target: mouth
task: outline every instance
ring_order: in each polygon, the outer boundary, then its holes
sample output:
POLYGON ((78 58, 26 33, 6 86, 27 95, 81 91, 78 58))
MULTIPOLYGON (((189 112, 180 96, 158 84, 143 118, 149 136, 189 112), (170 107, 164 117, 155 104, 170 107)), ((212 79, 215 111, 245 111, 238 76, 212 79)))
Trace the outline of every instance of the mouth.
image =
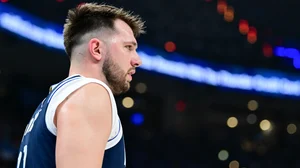
POLYGON ((133 75, 135 74, 135 70, 133 70, 128 73, 128 74, 132 76, 133 75))
POLYGON ((128 74, 129 82, 132 80, 132 75, 130 74, 128 74))
POLYGON ((129 82, 132 81, 132 75, 134 75, 136 71, 134 70, 136 69, 133 69, 127 73, 128 79, 129 77, 129 82))

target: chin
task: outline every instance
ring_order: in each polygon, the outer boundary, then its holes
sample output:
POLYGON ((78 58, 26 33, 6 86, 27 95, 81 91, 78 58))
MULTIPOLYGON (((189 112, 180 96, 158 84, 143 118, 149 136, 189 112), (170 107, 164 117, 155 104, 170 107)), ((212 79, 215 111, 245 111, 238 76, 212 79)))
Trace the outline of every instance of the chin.
POLYGON ((119 92, 115 92, 115 95, 118 95, 128 92, 130 88, 130 83, 128 82, 126 82, 124 86, 121 88, 119 88, 119 92))

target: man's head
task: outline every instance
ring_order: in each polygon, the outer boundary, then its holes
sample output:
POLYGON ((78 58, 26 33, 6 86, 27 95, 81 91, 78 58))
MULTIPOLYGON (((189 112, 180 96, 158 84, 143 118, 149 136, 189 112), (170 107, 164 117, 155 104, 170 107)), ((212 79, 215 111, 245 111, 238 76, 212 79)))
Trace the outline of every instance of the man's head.
POLYGON ((137 45, 136 39, 140 34, 144 33, 144 23, 139 17, 128 12, 122 9, 107 5, 101 5, 93 3, 87 3, 69 11, 66 22, 64 26, 64 43, 66 52, 72 62, 76 62, 78 64, 84 64, 94 71, 98 69, 99 73, 103 74, 107 83, 115 94, 119 94, 128 90, 130 86, 131 76, 134 72, 136 67, 141 66, 141 61, 136 51, 137 45))

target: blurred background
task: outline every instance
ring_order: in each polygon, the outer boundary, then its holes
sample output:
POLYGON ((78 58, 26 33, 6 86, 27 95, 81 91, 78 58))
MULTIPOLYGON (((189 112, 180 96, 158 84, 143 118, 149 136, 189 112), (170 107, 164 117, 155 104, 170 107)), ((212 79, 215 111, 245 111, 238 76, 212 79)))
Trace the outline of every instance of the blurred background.
MULTIPOLYGON (((242 0, 188 0, 184 1, 174 0, 109 0, 104 2, 133 11, 146 21, 147 33, 139 38, 139 52, 144 64, 138 69, 129 92, 116 98, 124 130, 127 154, 127 168, 134 168, 281 168, 286 167, 293 168, 300 167, 299 150, 300 152, 300 133, 298 129, 300 125, 300 83, 299 79, 300 57, 300 27, 298 16, 300 0, 242 0)), ((19 145, 26 125, 38 104, 47 95, 49 86, 67 77, 69 65, 69 61, 64 51, 62 40, 62 28, 68 9, 89 1, 72 0, 0 0, 0 150, 0 168, 15 168, 19 145)))

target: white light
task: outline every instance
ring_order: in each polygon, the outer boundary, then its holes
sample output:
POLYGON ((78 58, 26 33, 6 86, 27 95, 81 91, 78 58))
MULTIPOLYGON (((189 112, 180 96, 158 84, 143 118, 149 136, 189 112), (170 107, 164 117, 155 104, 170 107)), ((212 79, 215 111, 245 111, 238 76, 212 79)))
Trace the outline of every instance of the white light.
POLYGON ((287 127, 287 131, 289 134, 293 134, 296 133, 297 130, 297 126, 294 124, 289 124, 287 127))
POLYGON ((218 154, 218 156, 219 160, 224 161, 228 159, 229 155, 228 151, 225 150, 221 150, 218 154))
POLYGON ((260 126, 261 130, 266 131, 270 130, 272 127, 271 122, 268 120, 263 120, 260 122, 260 126))

